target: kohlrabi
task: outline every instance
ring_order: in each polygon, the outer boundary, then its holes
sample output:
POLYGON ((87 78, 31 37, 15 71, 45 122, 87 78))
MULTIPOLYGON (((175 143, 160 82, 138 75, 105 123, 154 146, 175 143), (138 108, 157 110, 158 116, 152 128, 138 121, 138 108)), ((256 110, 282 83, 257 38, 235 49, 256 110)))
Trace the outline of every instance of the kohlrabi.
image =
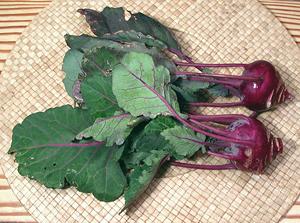
POLYGON ((244 106, 253 111, 259 112, 267 110, 292 98, 278 72, 272 64, 266 61, 259 60, 249 64, 203 64, 191 62, 183 62, 179 61, 174 63, 177 65, 187 67, 195 67, 199 69, 210 67, 240 67, 244 68, 243 74, 239 76, 237 75, 223 74, 199 72, 177 71, 175 74, 179 76, 185 76, 187 80, 213 83, 220 84, 229 89, 232 94, 240 98, 239 102, 217 103, 195 102, 190 103, 191 106, 208 107, 221 107, 244 106))

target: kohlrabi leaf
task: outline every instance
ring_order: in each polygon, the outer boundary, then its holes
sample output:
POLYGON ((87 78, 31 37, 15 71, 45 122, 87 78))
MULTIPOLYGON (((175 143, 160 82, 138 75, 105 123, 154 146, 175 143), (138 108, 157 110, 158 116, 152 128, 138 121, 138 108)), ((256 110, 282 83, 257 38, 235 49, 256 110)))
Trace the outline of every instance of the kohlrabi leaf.
POLYGON ((208 88, 208 91, 211 95, 216 96, 220 96, 225 97, 230 96, 230 91, 222 85, 218 84, 211 86, 208 88))
POLYGON ((89 110, 90 113, 93 118, 100 118, 109 117, 114 115, 116 111, 121 111, 118 105, 115 97, 112 91, 112 77, 106 77, 98 75, 92 75, 86 77, 81 84, 81 92, 86 106, 89 110))
POLYGON ((111 75, 111 72, 115 65, 117 65, 124 54, 122 52, 104 47, 94 47, 89 50, 89 51, 85 52, 82 61, 82 68, 84 72, 88 75, 109 76, 111 75))
POLYGON ((130 52, 135 52, 146 53, 152 56, 156 65, 162 65, 168 68, 171 73, 175 73, 176 67, 172 60, 165 57, 157 47, 152 47, 150 48, 142 42, 128 42, 125 44, 111 40, 106 38, 108 37, 98 38, 91 36, 85 35, 75 36, 66 34, 65 37, 67 44, 71 49, 75 49, 81 52, 85 52, 89 51, 93 48, 98 48, 105 47, 106 49, 110 49, 116 51, 120 55, 130 52))
POLYGON ((200 149, 204 150, 205 148, 204 146, 196 142, 204 142, 206 138, 207 137, 199 133, 194 132, 192 129, 187 128, 183 126, 175 126, 177 127, 167 129, 162 132, 161 135, 165 137, 165 139, 169 141, 169 142, 172 146, 170 152, 175 158, 180 159, 184 158, 184 157, 188 158, 192 156, 196 152, 200 149))
POLYGON ((183 89, 184 90, 189 91, 194 93, 199 91, 201 89, 205 89, 209 87, 211 85, 207 82, 196 81, 192 81, 184 79, 179 78, 179 79, 175 81, 174 85, 175 85, 183 89))
POLYGON ((82 34, 84 35, 76 36, 67 34, 66 33, 65 38, 67 44, 71 49, 75 49, 82 52, 85 52, 95 47, 102 48, 100 47, 105 47, 110 49, 114 49, 120 52, 124 52, 124 53, 133 51, 136 52, 140 52, 147 53, 151 55, 156 55, 160 53, 160 50, 155 47, 149 48, 146 47, 144 43, 134 42, 127 43, 125 44, 111 40, 103 38, 99 38, 87 35, 82 34))
POLYGON ((133 128, 138 122, 142 120, 142 118, 135 118, 130 115, 131 114, 122 113, 124 114, 120 114, 105 118, 100 118, 95 121, 95 123, 78 134, 76 138, 80 140, 84 138, 88 138, 93 137, 94 140, 101 141, 105 141, 107 146, 111 146, 114 144, 120 145, 124 143, 125 140, 130 133, 133 128))
POLYGON ((167 45, 160 41, 161 40, 155 39, 149 35, 144 35, 143 33, 134 31, 135 30, 130 30, 128 31, 120 31, 116 33, 112 34, 107 34, 102 37, 103 38, 126 43, 127 42, 138 42, 143 43, 148 47, 156 47, 159 49, 166 49, 167 47, 167 45))
POLYGON ((138 116, 143 115, 147 117, 155 118, 156 116, 161 114, 170 115, 170 110, 166 104, 170 104, 174 110, 179 111, 176 94, 169 85, 170 79, 170 74, 168 69, 160 65, 156 67, 151 56, 147 54, 132 52, 125 55, 121 61, 121 63, 114 68, 112 72, 113 80, 113 92, 117 100, 120 107, 134 116, 138 116))
POLYGON ((120 167, 119 162, 123 149, 116 147, 106 147, 100 142, 89 140, 78 141, 74 140, 75 136, 81 131, 92 124, 93 120, 87 111, 69 106, 62 106, 33 114, 29 116, 20 124, 16 125, 13 131, 13 137, 11 147, 8 153, 16 153, 16 161, 19 165, 18 170, 21 175, 34 179, 48 187, 53 188, 64 188, 70 186, 75 186, 80 192, 92 193, 98 199, 104 201, 112 201, 118 198, 122 194, 126 184, 126 179, 120 167))
POLYGON ((93 33, 96 35, 101 37, 105 34, 110 33, 114 33, 121 30, 126 30, 124 31, 130 30, 130 28, 126 20, 125 21, 125 16, 124 9, 121 7, 115 8, 105 7, 102 12, 99 12, 95 10, 91 9, 79 9, 78 12, 83 15, 85 16, 87 22, 90 26, 93 33))
POLYGON ((185 79, 179 78, 174 82, 172 83, 172 87, 180 96, 181 97, 187 102, 201 101, 201 95, 199 94, 200 90, 205 89, 207 89, 210 85, 210 84, 206 82, 194 81, 190 81, 185 79))
POLYGON ((140 32, 146 35, 150 35, 166 44, 169 48, 173 48, 178 50, 182 50, 180 45, 177 41, 173 33, 165 26, 155 19, 148 16, 144 14, 139 12, 140 13, 136 13, 132 14, 128 22, 130 25, 135 31, 140 32))
POLYGON ((125 31, 132 30, 143 33, 145 35, 149 35, 159 40, 165 44, 170 48, 172 48, 180 50, 180 46, 173 34, 169 29, 153 18, 147 16, 142 13, 131 14, 131 17, 127 20, 125 20, 125 13, 123 8, 115 8, 105 7, 102 12, 100 12, 90 9, 83 9, 77 10, 86 17, 87 22, 90 26, 93 33, 100 37, 106 34, 113 34, 119 31, 125 31))
POLYGON ((125 203, 125 205, 122 211, 126 209, 135 202, 138 198, 148 187, 154 178, 159 169, 160 165, 161 167, 161 162, 165 159, 167 155, 166 154, 162 152, 163 153, 158 153, 152 156, 152 160, 147 163, 151 165, 149 165, 145 164, 141 166, 136 167, 133 172, 129 175, 129 185, 127 189, 124 193, 125 203))
POLYGON ((69 49, 65 55, 63 62, 63 66, 62 68, 65 74, 65 78, 63 80, 64 85, 67 92, 72 98, 74 98, 73 93, 73 88, 75 83, 78 78, 78 75, 82 72, 81 67, 81 62, 83 57, 83 53, 75 49, 69 49))
POLYGON ((112 68, 117 64, 119 60, 119 53, 108 49, 104 47, 100 48, 95 47, 85 53, 82 62, 82 69, 86 76, 82 82, 80 87, 82 96, 86 106, 89 110, 91 114, 94 118, 102 118, 112 116, 114 115, 116 111, 121 111, 118 105, 115 97, 112 91, 112 78, 110 75, 112 68))
POLYGON ((129 166, 134 166, 139 165, 146 160, 148 156, 149 158, 154 151, 169 151, 170 144, 164 137, 159 134, 166 129, 171 128, 177 125, 177 122, 171 117, 159 116, 152 120, 146 125, 144 129, 139 131, 139 134, 136 134, 133 138, 130 146, 132 150, 124 159, 128 167, 129 166))

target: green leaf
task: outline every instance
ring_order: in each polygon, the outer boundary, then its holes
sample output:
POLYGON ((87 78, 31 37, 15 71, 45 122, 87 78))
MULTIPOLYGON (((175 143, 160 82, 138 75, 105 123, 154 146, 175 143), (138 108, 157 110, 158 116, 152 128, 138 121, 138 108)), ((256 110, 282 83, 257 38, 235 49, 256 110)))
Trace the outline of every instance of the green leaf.
POLYGON ((190 157, 201 148, 203 152, 205 148, 205 147, 196 142, 204 142, 206 138, 205 136, 199 133, 196 133, 192 130, 183 126, 175 126, 177 127, 167 129, 162 132, 161 135, 165 137, 165 139, 169 141, 169 143, 172 145, 170 153, 177 159, 181 159, 185 157, 189 158, 190 157))
POLYGON ((84 138, 94 137, 93 138, 94 140, 101 141, 106 141, 106 145, 108 146, 112 146, 113 144, 122 145, 127 137, 130 133, 133 128, 142 118, 135 118, 128 114, 120 114, 105 118, 100 118, 95 121, 95 123, 78 134, 76 138, 80 140, 84 138))
POLYGON ((109 117, 115 114, 115 112, 121 110, 118 105, 115 97, 112 92, 112 77, 106 77, 98 75, 94 75, 90 76, 87 76, 81 84, 81 91, 85 104, 89 110, 90 114, 94 119, 98 118, 102 118, 109 117))
POLYGON ((157 47, 157 48, 162 50, 167 48, 167 45, 159 40, 158 39, 154 39, 152 36, 148 35, 144 35, 143 33, 134 31, 135 30, 131 30, 127 31, 120 31, 116 33, 112 34, 107 34, 102 36, 102 38, 108 39, 116 41, 125 42, 123 43, 130 42, 137 42, 144 43, 146 46, 151 47, 157 47))
POLYGON ((85 128, 91 125, 93 121, 87 111, 67 106, 60 107, 49 109, 44 112, 40 112, 30 115, 20 124, 16 125, 13 131, 13 138, 11 147, 8 153, 16 153, 16 160, 19 165, 18 170, 21 175, 30 177, 50 188, 64 188, 70 186, 75 186, 80 192, 92 193, 98 199, 104 201, 112 201, 118 198, 123 192, 126 183, 126 179, 121 169, 118 161, 122 153, 122 148, 114 147, 106 147, 99 142, 88 140, 80 142, 74 141, 75 136, 85 128))
POLYGON ((77 81, 78 75, 82 72, 81 69, 81 62, 83 57, 83 53, 75 49, 70 49, 65 55, 63 62, 63 66, 62 68, 65 73, 65 77, 63 81, 66 90, 69 96, 70 96, 73 98, 74 98, 73 93, 73 89, 76 79, 77 81))
POLYGON ((151 158, 153 158, 152 162, 149 162, 150 165, 145 164, 145 165, 137 167, 130 175, 129 178, 129 186, 125 192, 124 191, 125 204, 124 209, 123 207, 122 212, 135 202, 138 197, 146 190, 154 178, 159 169, 161 165, 161 161, 166 158, 166 154, 162 153, 158 154, 158 153, 151 158))
POLYGON ((177 80, 175 85, 183 89, 194 93, 194 92, 198 92, 201 89, 205 89, 209 87, 209 83, 207 82, 196 81, 192 81, 180 78, 180 79, 177 80))
POLYGON ((79 12, 86 17, 87 22, 90 26, 93 33, 96 35, 101 37, 105 34, 113 34, 119 31, 125 31, 132 30, 143 33, 145 35, 149 35, 159 40, 165 44, 170 48, 174 48, 180 50, 180 46, 175 38, 173 34, 170 30, 155 19, 140 13, 131 14, 131 16, 126 22, 125 17, 125 13, 123 8, 117 8, 105 7, 101 13, 97 11, 89 9, 80 9, 79 12))
POLYGON ((112 69, 118 62, 118 57, 120 57, 118 53, 112 50, 110 50, 104 47, 100 48, 95 47, 85 53, 82 62, 82 68, 86 76, 82 82, 80 87, 82 96, 86 106, 89 110, 93 118, 101 118, 108 117, 114 115, 116 111, 121 111, 121 108, 118 106, 117 101, 112 91, 112 78, 110 75, 112 69))
POLYGON ((170 115, 170 112, 165 103, 169 103, 175 110, 178 110, 178 105, 175 92, 169 87, 170 77, 169 70, 160 65, 156 67, 151 56, 147 54, 132 52, 125 55, 121 61, 121 64, 117 65, 112 71, 113 81, 113 92, 118 102, 119 106, 123 108, 125 111, 129 112, 134 116, 138 116, 142 115, 148 117, 155 118, 158 114, 170 115), (163 100, 159 97, 165 98, 163 100))
POLYGON ((82 52, 85 52, 95 47, 102 48, 100 47, 105 47, 110 49, 114 49, 120 52, 124 52, 124 53, 133 51, 136 52, 142 52, 147 53, 151 55, 158 55, 161 51, 155 47, 149 48, 146 47, 145 44, 137 42, 132 42, 124 44, 111 40, 104 38, 100 38, 82 34, 84 35, 76 36, 67 34, 66 33, 65 38, 67 44, 71 49, 75 49, 82 52))
POLYGON ((98 36, 101 36, 107 33, 114 33, 120 30, 129 30, 130 28, 128 25, 126 19, 125 21, 125 16, 123 8, 120 7, 116 8, 105 7, 102 12, 100 12, 90 9, 79 9, 78 12, 86 17, 86 21, 90 26, 93 33, 98 36))
POLYGON ((98 48, 105 47, 108 49, 114 50, 120 54, 124 54, 128 52, 135 52, 146 53, 153 56, 154 62, 158 65, 162 65, 168 68, 172 74, 175 72, 176 68, 175 64, 164 56, 157 47, 148 48, 145 43, 139 42, 128 42, 125 44, 111 40, 106 37, 101 38, 97 38, 92 36, 85 35, 75 36, 66 34, 65 37, 67 44, 71 49, 75 49, 81 52, 86 52, 94 48, 98 48))
POLYGON ((222 85, 218 84, 214 85, 209 88, 208 87, 208 91, 211 95, 216 96, 220 96, 225 97, 230 96, 230 94, 229 90, 222 85))
POLYGON ((172 87, 180 96, 186 102, 191 102, 202 101, 201 96, 199 93, 201 90, 206 89, 210 87, 210 84, 206 82, 194 81, 187 80, 182 78, 178 78, 175 82, 172 83, 172 87))
POLYGON ((122 57, 123 57, 124 53, 121 52, 116 50, 105 48, 107 47, 98 47, 96 46, 84 53, 84 56, 82 60, 82 68, 84 72, 88 75, 110 76, 111 75, 111 71, 119 62, 122 57))
POLYGON ((173 118, 169 117, 162 116, 158 116, 158 117, 151 121, 146 125, 144 129, 139 131, 139 134, 136 134, 132 141, 131 145, 131 149, 130 153, 125 156, 124 159, 128 167, 133 167, 139 165, 147 159, 147 157, 151 157, 151 154, 155 151, 166 151, 170 150, 166 147, 170 146, 167 140, 165 140, 163 136, 160 135, 161 132, 166 129, 171 128, 177 125, 177 122, 173 118))

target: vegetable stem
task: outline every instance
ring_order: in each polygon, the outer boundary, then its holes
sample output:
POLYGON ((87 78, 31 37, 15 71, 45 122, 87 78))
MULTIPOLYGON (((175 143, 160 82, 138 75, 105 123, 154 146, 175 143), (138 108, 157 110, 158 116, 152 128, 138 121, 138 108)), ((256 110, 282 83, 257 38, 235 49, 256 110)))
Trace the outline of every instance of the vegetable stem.
POLYGON ((176 161, 172 161, 171 164, 171 165, 186 168, 191 169, 195 169, 212 170, 223 170, 232 169, 236 169, 235 165, 231 163, 220 165, 213 165, 201 164, 197 164, 185 163, 176 161))
POLYGON ((237 120, 238 119, 244 119, 248 118, 244 115, 239 114, 221 115, 203 115, 193 114, 189 114, 188 117, 195 120, 207 122, 213 121, 218 123, 229 124, 237 120))
POLYGON ((193 119, 190 119, 191 122, 195 124, 201 128, 207 129, 215 133, 225 136, 227 136, 228 132, 227 134, 226 130, 221 130, 223 129, 213 127, 205 124, 193 119))
POLYGON ((222 78, 238 80, 253 81, 257 81, 261 79, 261 77, 259 76, 243 76, 227 74, 211 73, 200 73, 196 72, 182 71, 177 71, 176 70, 175 75, 184 75, 200 77, 217 78, 222 78))
POLYGON ((243 67, 243 68, 247 66, 247 64, 240 63, 236 63, 220 64, 208 64, 189 62, 174 61, 175 64, 180 66, 197 67, 203 67, 201 68, 210 67, 243 67))
POLYGON ((239 158, 235 156, 228 154, 220 152, 216 152, 208 151, 207 153, 210 155, 221 158, 232 160, 239 160, 239 158))
POLYGON ((198 76, 194 77, 188 77, 188 80, 193 81, 199 81, 212 83, 219 84, 227 85, 232 86, 237 88, 240 87, 241 83, 241 81, 239 80, 217 80, 212 78, 214 77, 205 77, 198 76))
POLYGON ((241 101, 238 102, 225 102, 217 103, 201 102, 190 102, 189 104, 190 106, 209 107, 230 107, 241 106, 245 104, 241 101))

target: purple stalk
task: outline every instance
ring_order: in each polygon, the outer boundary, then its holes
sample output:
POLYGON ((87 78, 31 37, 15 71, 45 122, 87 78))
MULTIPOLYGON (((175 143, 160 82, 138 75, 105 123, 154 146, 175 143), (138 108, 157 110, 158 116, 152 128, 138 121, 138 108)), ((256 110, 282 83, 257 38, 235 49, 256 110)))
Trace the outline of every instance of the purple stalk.
POLYGON ((198 126, 203 129, 207 129, 215 133, 225 136, 229 135, 228 134, 225 129, 221 130, 223 129, 213 127, 200 122, 194 119, 189 119, 190 121, 198 126))
POLYGON ((231 163, 220 165, 213 165, 201 164, 197 164, 185 163, 176 161, 172 161, 171 164, 171 165, 181 167, 192 169, 196 169, 211 170, 223 170, 232 169, 236 169, 235 165, 231 163))
POLYGON ((98 123, 112 119, 124 118, 129 116, 129 114, 128 113, 124 113, 122 114, 121 114, 113 116, 106 118, 101 118, 96 120, 95 123, 98 123))
POLYGON ((233 156, 233 155, 220 152, 216 153, 217 152, 208 151, 207 153, 210 155, 221 158, 232 160, 239 160, 239 157, 233 156))
POLYGON ((212 78, 214 77, 209 78, 205 77, 201 77, 197 76, 198 77, 188 77, 188 80, 195 81, 199 81, 213 83, 226 85, 238 88, 239 86, 240 88, 241 82, 242 81, 237 80, 233 80, 229 81, 225 80, 216 80, 212 78))
POLYGON ((228 142, 238 143, 246 145, 252 145, 252 142, 248 141, 241 140, 228 138, 229 137, 224 137, 213 133, 207 132, 201 129, 194 126, 185 119, 183 118, 178 114, 176 112, 164 97, 161 95, 154 89, 150 86, 144 81, 133 73, 131 73, 133 77, 134 77, 138 80, 148 89, 158 97, 165 105, 169 111, 173 116, 175 118, 179 121, 186 126, 190 128, 194 131, 210 137, 218 139, 223 141, 228 142))
POLYGON ((261 79, 261 77, 257 76, 242 76, 226 74, 210 73, 201 73, 195 72, 181 71, 177 71, 176 70, 175 75, 184 75, 200 77, 217 78, 222 78, 238 80, 253 81, 257 81, 261 79))
POLYGON ((207 122, 211 122, 212 121, 223 124, 229 124, 237 120, 238 119, 243 119, 248 118, 244 115, 239 114, 221 115, 204 115, 194 114, 190 114, 189 117, 195 120, 207 122))
POLYGON ((187 140, 195 143, 201 145, 216 147, 225 147, 230 146, 230 144, 226 142, 207 142, 199 141, 194 139, 183 137, 176 137, 183 140, 187 140))
POLYGON ((210 67, 242 67, 244 68, 248 65, 246 64, 240 63, 236 63, 220 64, 204 64, 200 63, 188 62, 189 63, 178 61, 174 61, 175 64, 180 66, 195 67, 199 67, 203 68, 210 67))
POLYGON ((100 145, 104 143, 103 141, 93 141, 95 142, 83 143, 74 143, 58 144, 48 144, 44 146, 57 147, 84 147, 95 146, 100 145))
POLYGON ((226 134, 228 134, 225 129, 224 131, 223 129, 223 131, 220 129, 209 126, 197 121, 192 119, 191 122, 201 127, 202 128, 206 128, 214 132, 215 133, 220 134, 219 137, 220 140, 224 140, 224 136, 225 137, 228 139, 230 139, 230 141, 234 143, 238 143, 244 145, 250 145, 250 146, 254 144, 251 141, 235 139, 236 138, 232 138, 226 134), (220 138, 223 137, 222 139, 220 138))
POLYGON ((189 104, 190 106, 207 107, 231 107, 238 106, 242 106, 245 104, 241 101, 237 102, 227 102, 217 103, 201 102, 190 102, 189 104))

